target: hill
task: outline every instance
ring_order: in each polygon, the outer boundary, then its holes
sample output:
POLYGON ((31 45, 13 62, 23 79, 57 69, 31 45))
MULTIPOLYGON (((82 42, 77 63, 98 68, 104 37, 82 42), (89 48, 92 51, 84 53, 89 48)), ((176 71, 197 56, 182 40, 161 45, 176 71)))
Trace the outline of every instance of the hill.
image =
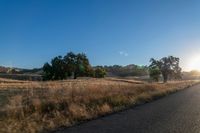
POLYGON ((15 68, 0 66, 0 78, 14 79, 19 80, 31 80, 35 81, 42 80, 42 76, 41 78, 42 73, 42 69, 38 68, 40 69, 27 69, 19 68, 15 68))
POLYGON ((10 69, 7 67, 6 67, 0 66, 0 73, 8 73, 6 72, 10 69))

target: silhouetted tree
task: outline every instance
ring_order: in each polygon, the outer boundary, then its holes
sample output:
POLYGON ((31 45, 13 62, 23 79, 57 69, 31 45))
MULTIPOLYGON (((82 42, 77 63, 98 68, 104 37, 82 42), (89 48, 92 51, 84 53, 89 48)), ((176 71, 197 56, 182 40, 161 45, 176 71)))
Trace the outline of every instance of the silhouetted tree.
POLYGON ((174 68, 174 75, 175 79, 182 79, 182 69, 183 68, 179 67, 179 64, 175 66, 177 67, 174 68))
POLYGON ((52 80, 53 75, 53 71, 52 67, 49 63, 45 63, 43 67, 43 80, 52 80))
POLYGON ((180 75, 181 73, 181 69, 179 65, 179 63, 180 59, 176 57, 170 56, 166 57, 161 58, 163 59, 157 60, 156 60, 152 58, 150 61, 151 63, 150 68, 152 67, 153 69, 153 67, 157 68, 155 67, 159 68, 160 72, 161 71, 163 78, 164 82, 167 82, 170 75, 174 75, 179 76, 177 75, 182 76, 180 75))
POLYGON ((53 71, 53 79, 56 80, 62 80, 66 78, 67 77, 67 73, 64 61, 62 57, 63 56, 58 56, 54 58, 54 60, 53 58, 51 62, 53 71))
POLYGON ((76 77, 79 76, 87 76, 88 75, 87 70, 89 70, 90 64, 88 59, 86 55, 82 53, 81 54, 77 54, 77 58, 76 67, 75 75, 76 77))
POLYGON ((53 58, 51 62, 51 66, 49 63, 45 63, 43 67, 43 80, 62 80, 67 78, 67 70, 65 66, 66 66, 64 61, 62 57, 63 56, 58 56, 54 58, 53 58))
POLYGON ((62 56, 58 56, 52 59, 51 64, 48 63, 44 64, 43 69, 43 79, 46 80, 60 80, 65 79, 72 76, 73 76, 75 80, 76 78, 81 76, 94 77, 94 71, 89 62, 89 60, 85 54, 83 53, 74 54, 73 52, 70 52, 65 55, 64 58, 62 56))
POLYGON ((76 54, 72 53, 74 52, 69 52, 69 54, 68 52, 66 56, 64 56, 64 59, 65 65, 67 72, 68 76, 70 76, 74 75, 76 68, 77 57, 76 54))

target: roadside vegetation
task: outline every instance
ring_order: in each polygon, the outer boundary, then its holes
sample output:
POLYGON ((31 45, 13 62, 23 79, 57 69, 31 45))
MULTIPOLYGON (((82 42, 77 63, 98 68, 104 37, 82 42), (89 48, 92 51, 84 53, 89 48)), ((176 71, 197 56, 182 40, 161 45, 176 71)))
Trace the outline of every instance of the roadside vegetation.
POLYGON ((53 130, 63 126, 69 127, 82 121, 88 120, 104 115, 124 109, 135 105, 150 101, 157 98, 168 94, 188 87, 198 83, 197 81, 183 81, 169 82, 165 84, 161 83, 150 83, 138 81, 121 79, 109 78, 103 79, 84 79, 56 81, 38 82, 8 80, 0 79, 0 97, 1 101, 0 118, 0 133, 32 133, 45 132, 53 130))

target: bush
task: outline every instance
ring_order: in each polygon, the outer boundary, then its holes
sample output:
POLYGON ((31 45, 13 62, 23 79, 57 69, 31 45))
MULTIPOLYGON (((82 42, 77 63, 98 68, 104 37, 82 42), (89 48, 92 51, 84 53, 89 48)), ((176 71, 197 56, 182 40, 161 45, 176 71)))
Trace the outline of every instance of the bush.
POLYGON ((154 81, 158 82, 160 78, 161 72, 158 68, 150 68, 149 71, 150 78, 154 81))
POLYGON ((95 71, 95 77, 98 78, 104 78, 106 74, 106 73, 105 69, 101 68, 96 68, 95 71))

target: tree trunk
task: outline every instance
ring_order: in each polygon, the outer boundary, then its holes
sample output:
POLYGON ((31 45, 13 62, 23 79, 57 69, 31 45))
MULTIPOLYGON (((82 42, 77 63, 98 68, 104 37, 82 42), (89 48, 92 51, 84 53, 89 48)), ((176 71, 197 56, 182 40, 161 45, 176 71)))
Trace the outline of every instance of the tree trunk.
POLYGON ((77 79, 77 75, 78 74, 74 73, 74 79, 77 79))
POLYGON ((168 79, 168 74, 165 72, 162 73, 163 77, 163 82, 166 83, 167 83, 168 79))

